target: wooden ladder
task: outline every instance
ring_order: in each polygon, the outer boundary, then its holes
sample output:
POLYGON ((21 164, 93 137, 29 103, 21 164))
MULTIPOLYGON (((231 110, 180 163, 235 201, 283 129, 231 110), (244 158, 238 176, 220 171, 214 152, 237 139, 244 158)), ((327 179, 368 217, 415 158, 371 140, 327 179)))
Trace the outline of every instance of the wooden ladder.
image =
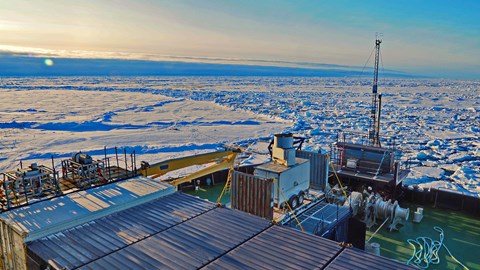
POLYGON ((217 200, 216 204, 219 205, 220 203, 221 199, 225 193, 230 193, 231 191, 231 183, 233 176, 234 170, 234 166, 233 162, 231 166, 229 169, 227 179, 224 187, 218 199, 217 200))

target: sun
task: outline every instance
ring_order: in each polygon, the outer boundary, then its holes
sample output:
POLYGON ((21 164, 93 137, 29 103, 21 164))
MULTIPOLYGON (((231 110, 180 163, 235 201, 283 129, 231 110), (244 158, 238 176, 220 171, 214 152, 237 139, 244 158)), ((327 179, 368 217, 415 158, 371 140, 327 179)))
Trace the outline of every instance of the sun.
POLYGON ((54 63, 52 59, 47 58, 47 59, 44 60, 44 64, 47 66, 53 66, 54 64, 54 63))

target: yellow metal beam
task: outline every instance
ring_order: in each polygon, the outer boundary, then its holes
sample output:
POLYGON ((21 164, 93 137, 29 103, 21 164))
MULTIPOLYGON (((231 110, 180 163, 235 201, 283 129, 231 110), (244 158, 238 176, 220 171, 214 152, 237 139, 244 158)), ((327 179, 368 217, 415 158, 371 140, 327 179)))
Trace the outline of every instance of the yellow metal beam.
POLYGON ((236 157, 237 153, 232 153, 229 155, 220 162, 216 164, 214 164, 187 176, 177 179, 171 181, 167 181, 172 185, 177 186, 183 183, 186 183, 196 179, 213 173, 221 170, 230 168, 234 162, 236 157))
POLYGON ((235 160, 238 151, 227 150, 229 151, 221 151, 202 154, 164 161, 139 169, 138 173, 144 176, 152 176, 156 178, 169 172, 195 165, 201 165, 211 163, 216 163, 193 174, 176 180, 170 181, 171 185, 178 185, 212 173, 218 171, 229 168, 235 160))

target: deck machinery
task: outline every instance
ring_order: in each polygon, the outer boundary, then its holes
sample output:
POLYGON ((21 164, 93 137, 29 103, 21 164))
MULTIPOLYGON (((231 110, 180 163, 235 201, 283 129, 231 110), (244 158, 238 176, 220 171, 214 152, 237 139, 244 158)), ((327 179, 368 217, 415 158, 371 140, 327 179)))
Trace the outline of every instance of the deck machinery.
POLYGON ((408 164, 402 164, 401 159, 402 151, 396 147, 395 138, 380 137, 380 130, 381 104, 381 94, 378 94, 378 71, 380 59, 380 45, 382 42, 378 33, 375 42, 375 55, 374 74, 372 90, 372 102, 370 110, 370 116, 369 127, 367 135, 351 132, 343 132, 338 134, 337 140, 333 145, 331 149, 332 162, 336 171, 338 176, 344 181, 348 183, 357 182, 371 186, 376 190, 388 190, 395 195, 396 188, 408 174, 408 164))
POLYGON ((28 204, 30 201, 38 199, 45 196, 58 194, 58 174, 52 169, 42 165, 38 165, 37 163, 33 163, 27 168, 20 168, 15 171, 1 173, 2 178, 1 181, 0 201, 6 209, 24 204, 28 204))
POLYGON ((40 164, 34 163, 25 168, 20 161, 20 167, 15 170, 0 173, 0 212, 8 211, 12 209, 68 193, 86 189, 135 176, 138 174, 135 164, 135 151, 130 156, 131 163, 129 164, 126 151, 124 151, 125 168, 120 166, 119 157, 115 147, 116 161, 116 166, 112 165, 105 149, 105 158, 98 160, 94 160, 90 155, 80 152, 76 153, 70 158, 61 161, 61 172, 55 169, 55 163, 53 157, 51 167, 40 164))
POLYGON ((338 138, 331 148, 331 153, 332 163, 338 176, 346 183, 359 182, 377 188, 394 188, 400 184, 407 176, 409 171, 408 164, 401 160, 402 151, 397 148, 393 139, 385 139, 385 146, 381 147, 369 145, 366 140, 363 140, 361 135, 354 133, 349 133, 345 132, 339 134, 338 138))
POLYGON ((91 186, 97 184, 105 184, 108 180, 105 162, 101 160, 94 160, 90 155, 79 152, 73 155, 71 159, 62 160, 62 177, 63 179, 72 183, 77 187, 83 189, 91 186))

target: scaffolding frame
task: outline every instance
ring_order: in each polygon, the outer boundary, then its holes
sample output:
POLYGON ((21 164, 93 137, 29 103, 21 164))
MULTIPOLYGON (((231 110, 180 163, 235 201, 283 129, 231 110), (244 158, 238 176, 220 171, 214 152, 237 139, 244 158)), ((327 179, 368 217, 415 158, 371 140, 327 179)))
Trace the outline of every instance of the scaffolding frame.
POLYGON ((2 173, 0 199, 1 204, 8 209, 17 206, 30 203, 32 201, 38 200, 46 196, 57 195, 61 192, 58 183, 58 172, 43 165, 33 165, 26 169, 21 168, 14 172, 6 172, 2 173))
POLYGON ((104 157, 100 160, 90 160, 84 164, 75 161, 75 156, 61 161, 62 172, 55 169, 54 157, 51 158, 51 168, 43 165, 38 165, 34 163, 29 167, 24 169, 21 160, 17 171, 0 172, 0 212, 6 211, 69 193, 90 188, 133 177, 138 175, 135 150, 131 153, 127 155, 126 147, 123 150, 123 155, 119 155, 117 147, 111 148, 108 150, 115 150, 113 158, 107 156, 107 148, 104 146, 104 157), (111 158, 116 159, 116 165, 111 165, 111 158), (119 165, 125 163, 125 168, 119 165))
POLYGON ((95 185, 104 184, 108 182, 107 170, 106 169, 104 160, 95 160, 90 163, 84 164, 76 162, 71 159, 61 160, 62 168, 62 179, 69 182, 73 184, 78 188, 83 189, 90 188, 95 185))

